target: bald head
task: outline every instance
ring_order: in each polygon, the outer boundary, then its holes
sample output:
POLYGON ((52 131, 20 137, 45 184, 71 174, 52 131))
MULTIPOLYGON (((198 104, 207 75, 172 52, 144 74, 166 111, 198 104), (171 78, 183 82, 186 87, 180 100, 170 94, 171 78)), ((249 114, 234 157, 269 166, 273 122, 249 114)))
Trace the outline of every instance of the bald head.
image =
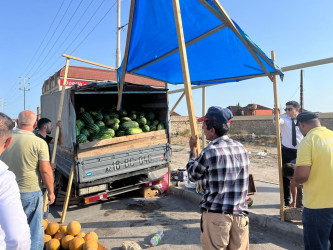
POLYGON ((20 129, 24 128, 24 129, 28 128, 32 130, 33 130, 36 125, 36 121, 37 117, 35 113, 34 112, 29 110, 25 110, 20 113, 18 117, 18 126, 20 129))

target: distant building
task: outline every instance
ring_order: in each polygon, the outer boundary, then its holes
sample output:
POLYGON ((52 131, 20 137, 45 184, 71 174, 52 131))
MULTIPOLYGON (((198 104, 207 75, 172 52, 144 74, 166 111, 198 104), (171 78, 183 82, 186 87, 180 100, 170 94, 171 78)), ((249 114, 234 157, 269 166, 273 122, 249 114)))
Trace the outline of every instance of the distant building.
POLYGON ((261 105, 255 104, 248 104, 248 105, 244 107, 238 106, 232 106, 226 107, 230 109, 234 116, 250 116, 257 115, 255 116, 262 115, 273 115, 273 109, 265 107, 261 105))
MULTIPOLYGON (((67 79, 66 88, 69 88, 76 84, 79 87, 87 84, 90 82, 100 82, 111 81, 115 82, 116 78, 116 72, 113 70, 109 70, 96 68, 77 66, 69 66, 67 79)), ((42 93, 45 94, 54 92, 61 91, 64 79, 65 67, 63 67, 53 75, 43 82, 42 93)), ((157 87, 165 87, 165 83, 161 81, 151 79, 144 77, 133 75, 127 73, 125 77, 125 82, 134 84, 154 86, 157 87)))

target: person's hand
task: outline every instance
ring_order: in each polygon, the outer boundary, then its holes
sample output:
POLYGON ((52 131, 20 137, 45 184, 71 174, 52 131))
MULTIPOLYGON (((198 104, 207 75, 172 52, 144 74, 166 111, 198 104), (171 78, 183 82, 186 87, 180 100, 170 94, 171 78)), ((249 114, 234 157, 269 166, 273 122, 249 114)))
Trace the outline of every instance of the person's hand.
POLYGON ((291 208, 297 207, 296 206, 296 202, 293 201, 289 206, 291 208))
MULTIPOLYGON (((277 112, 280 114, 280 110, 281 109, 277 108, 277 112)), ((273 114, 275 114, 275 110, 276 110, 274 107, 273 109, 273 114)))
POLYGON ((48 205, 50 205, 54 203, 55 199, 55 195, 52 191, 52 193, 48 192, 48 198, 49 200, 48 205))
POLYGON ((60 127, 58 128, 61 129, 62 129, 62 123, 60 119, 58 122, 57 120, 56 126, 60 127))
POLYGON ((56 164, 54 163, 50 163, 51 167, 53 171, 56 169, 56 164))
POLYGON ((195 138, 191 137, 190 137, 189 141, 189 145, 191 152, 196 152, 197 148, 198 135, 196 135, 195 138))

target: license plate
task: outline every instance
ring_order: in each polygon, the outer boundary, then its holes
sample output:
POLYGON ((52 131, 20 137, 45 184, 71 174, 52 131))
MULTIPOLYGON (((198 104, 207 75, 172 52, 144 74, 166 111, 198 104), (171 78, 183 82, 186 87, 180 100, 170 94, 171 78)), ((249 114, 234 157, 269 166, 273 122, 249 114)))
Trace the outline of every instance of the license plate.
POLYGON ((139 166, 142 165, 148 164, 153 162, 153 160, 151 156, 149 155, 143 155, 145 156, 140 156, 135 158, 131 157, 126 159, 122 161, 116 160, 111 163, 111 165, 106 167, 106 172, 110 172, 115 171, 122 169, 133 167, 139 165, 139 166))

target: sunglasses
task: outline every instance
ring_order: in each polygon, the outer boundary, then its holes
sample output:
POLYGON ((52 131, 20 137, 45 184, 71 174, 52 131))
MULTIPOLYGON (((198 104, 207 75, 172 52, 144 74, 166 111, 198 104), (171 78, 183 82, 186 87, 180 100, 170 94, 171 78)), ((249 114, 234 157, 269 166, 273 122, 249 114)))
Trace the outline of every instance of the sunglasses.
POLYGON ((291 111, 293 110, 293 108, 285 108, 284 110, 286 111, 284 112, 291 111))

